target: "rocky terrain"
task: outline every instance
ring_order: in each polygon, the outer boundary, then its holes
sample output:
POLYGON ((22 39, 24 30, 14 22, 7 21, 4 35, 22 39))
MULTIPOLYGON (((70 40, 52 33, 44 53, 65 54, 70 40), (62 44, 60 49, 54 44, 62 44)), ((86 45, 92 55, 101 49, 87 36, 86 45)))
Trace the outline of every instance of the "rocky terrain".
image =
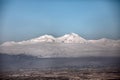
POLYGON ((15 71, 1 72, 0 75, 0 80, 120 80, 120 69, 88 69, 72 70, 65 69, 63 70, 23 70, 15 71))

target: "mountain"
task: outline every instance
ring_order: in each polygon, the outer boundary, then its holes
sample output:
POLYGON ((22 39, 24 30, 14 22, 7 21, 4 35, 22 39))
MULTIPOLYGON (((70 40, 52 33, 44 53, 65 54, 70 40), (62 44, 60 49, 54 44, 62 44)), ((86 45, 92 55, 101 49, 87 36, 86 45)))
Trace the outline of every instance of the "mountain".
POLYGON ((23 45, 30 44, 40 43, 42 42, 46 43, 44 42, 55 43, 53 42, 60 43, 84 43, 87 41, 85 39, 81 37, 77 34, 73 33, 69 34, 67 34, 63 36, 56 38, 52 37, 54 36, 48 35, 44 35, 37 38, 34 38, 29 40, 18 42, 16 42, 12 41, 3 43, 2 46, 9 46, 18 44, 22 45, 21 44, 23 45))
POLYGON ((61 37, 57 38, 58 43, 59 42, 68 43, 85 43, 87 41, 85 39, 81 37, 77 34, 73 33, 69 34, 67 34, 61 37))
POLYGON ((45 36, 41 36, 37 38, 31 39, 30 42, 37 42, 35 43, 40 42, 55 42, 55 38, 53 36, 49 35, 43 35, 45 36))
POLYGON ((120 40, 115 40, 104 38, 96 40, 88 40, 89 43, 91 43, 103 46, 110 46, 113 47, 111 46, 116 47, 120 47, 120 40))
POLYGON ((58 37, 56 38, 51 35, 44 35, 39 37, 24 41, 18 42, 11 41, 5 42, 2 44, 0 46, 5 46, 20 45, 27 45, 31 44, 46 43, 90 43, 95 44, 102 45, 106 46, 104 45, 113 46, 120 46, 120 40, 115 40, 104 38, 96 40, 87 40, 83 38, 77 34, 73 33, 69 33, 71 34, 65 34, 64 36, 58 37))
POLYGON ((64 36, 58 37, 56 38, 50 35, 44 35, 37 38, 35 38, 28 40, 19 42, 9 41, 11 42, 6 42, 0 45, 0 53, 16 55, 22 54, 34 56, 39 57, 45 58, 52 57, 73 57, 90 56, 120 56, 120 40, 113 40, 104 38, 96 40, 87 40, 83 38, 77 34, 73 33, 69 34, 65 34, 64 36))
POLYGON ((52 36, 50 35, 44 35, 37 38, 34 38, 29 40, 18 42, 16 42, 12 41, 3 43, 2 46, 10 46, 18 44, 21 45, 33 44, 43 42, 55 42, 56 39, 52 36))

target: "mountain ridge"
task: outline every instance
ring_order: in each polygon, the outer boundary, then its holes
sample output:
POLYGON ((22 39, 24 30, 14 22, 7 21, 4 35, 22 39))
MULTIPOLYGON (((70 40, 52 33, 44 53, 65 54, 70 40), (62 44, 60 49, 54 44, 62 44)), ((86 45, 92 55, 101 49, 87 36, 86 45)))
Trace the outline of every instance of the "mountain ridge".
POLYGON ((12 42, 6 42, 1 45, 0 46, 0 53, 16 55, 22 54, 34 56, 42 58, 60 57, 73 57, 90 56, 120 56, 119 51, 120 53, 120 40, 113 40, 104 38, 96 40, 87 40, 83 38, 77 34, 73 33, 69 34, 65 34, 64 36, 58 37, 56 38, 50 35, 44 35, 39 37, 24 41, 18 42, 10 41, 12 42))
POLYGON ((104 38, 103 38, 96 40, 88 40, 83 38, 77 34, 75 33, 69 33, 71 34, 66 34, 62 36, 58 37, 55 38, 54 36, 45 34, 46 35, 40 36, 39 37, 24 41, 17 42, 13 41, 8 41, 1 44, 0 46, 9 46, 17 44, 30 44, 39 43, 46 42, 55 43, 53 42, 58 43, 89 43, 87 42, 92 43, 98 43, 102 42, 100 43, 111 42, 109 41, 114 42, 120 42, 120 40, 115 40, 104 38))

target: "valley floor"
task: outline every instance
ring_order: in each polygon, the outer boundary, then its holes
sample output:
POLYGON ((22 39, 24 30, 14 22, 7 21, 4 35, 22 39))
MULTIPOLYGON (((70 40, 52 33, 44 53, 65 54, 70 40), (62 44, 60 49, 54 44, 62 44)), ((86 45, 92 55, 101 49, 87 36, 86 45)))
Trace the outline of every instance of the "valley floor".
POLYGON ((66 69, 62 70, 25 70, 13 71, 1 72, 0 75, 0 80, 120 80, 120 69, 85 69, 75 70, 66 69))

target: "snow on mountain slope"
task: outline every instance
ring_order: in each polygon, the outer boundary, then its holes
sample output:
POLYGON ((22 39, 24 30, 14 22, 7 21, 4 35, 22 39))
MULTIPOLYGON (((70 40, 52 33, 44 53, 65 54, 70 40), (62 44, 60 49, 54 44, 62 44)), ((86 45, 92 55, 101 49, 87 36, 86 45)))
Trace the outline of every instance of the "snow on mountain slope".
POLYGON ((17 43, 13 41, 8 41, 10 42, 5 42, 2 44, 0 46, 11 46, 17 43))
POLYGON ((101 45, 107 46, 105 45, 114 46, 120 46, 120 40, 113 40, 105 38, 100 39, 96 40, 87 40, 81 37, 77 34, 73 33, 69 34, 66 34, 63 36, 56 38, 52 37, 54 36, 48 35, 44 35, 37 38, 34 38, 29 40, 18 42, 11 41, 7 42, 6 42, 1 45, 0 46, 5 46, 20 45, 25 45, 29 44, 44 43, 48 42, 51 43, 89 43, 101 45))
POLYGON ((114 40, 103 38, 104 39, 94 40, 87 40, 74 33, 70 33, 72 34, 67 34, 61 37, 55 38, 53 36, 49 35, 44 35, 37 38, 32 39, 24 41, 19 42, 9 41, 11 42, 6 42, 0 45, 0 53, 10 54, 15 55, 20 54, 33 55, 31 56, 44 57, 42 58, 49 57, 72 57, 89 56, 120 56, 119 51, 120 53, 120 40, 114 40))
POLYGON ((49 35, 43 35, 45 36, 41 36, 37 38, 36 38, 29 40, 32 42, 55 42, 55 38, 53 36, 49 35))
POLYGON ((43 42, 55 42, 56 40, 53 36, 49 35, 44 35, 37 38, 34 38, 29 40, 18 42, 16 42, 12 41, 3 43, 2 46, 10 46, 20 44, 18 45, 22 44, 21 45, 33 44, 43 42))
POLYGON ((91 43, 102 46, 110 46, 113 47, 111 46, 116 47, 120 47, 120 40, 113 40, 105 38, 101 38, 103 39, 93 40, 88 40, 89 43, 91 43))
POLYGON ((57 41, 65 43, 85 43, 87 41, 81 37, 77 34, 73 33, 69 34, 67 34, 61 37, 57 38, 57 41))
POLYGON ((16 42, 12 41, 3 43, 2 46, 11 46, 16 44, 20 44, 24 45, 28 44, 32 44, 44 42, 48 42, 55 43, 53 42, 62 43, 84 43, 87 41, 85 39, 81 37, 77 34, 73 33, 69 34, 67 34, 61 37, 55 38, 53 36, 49 35, 44 35, 37 38, 32 39, 24 41, 18 42, 16 42))

